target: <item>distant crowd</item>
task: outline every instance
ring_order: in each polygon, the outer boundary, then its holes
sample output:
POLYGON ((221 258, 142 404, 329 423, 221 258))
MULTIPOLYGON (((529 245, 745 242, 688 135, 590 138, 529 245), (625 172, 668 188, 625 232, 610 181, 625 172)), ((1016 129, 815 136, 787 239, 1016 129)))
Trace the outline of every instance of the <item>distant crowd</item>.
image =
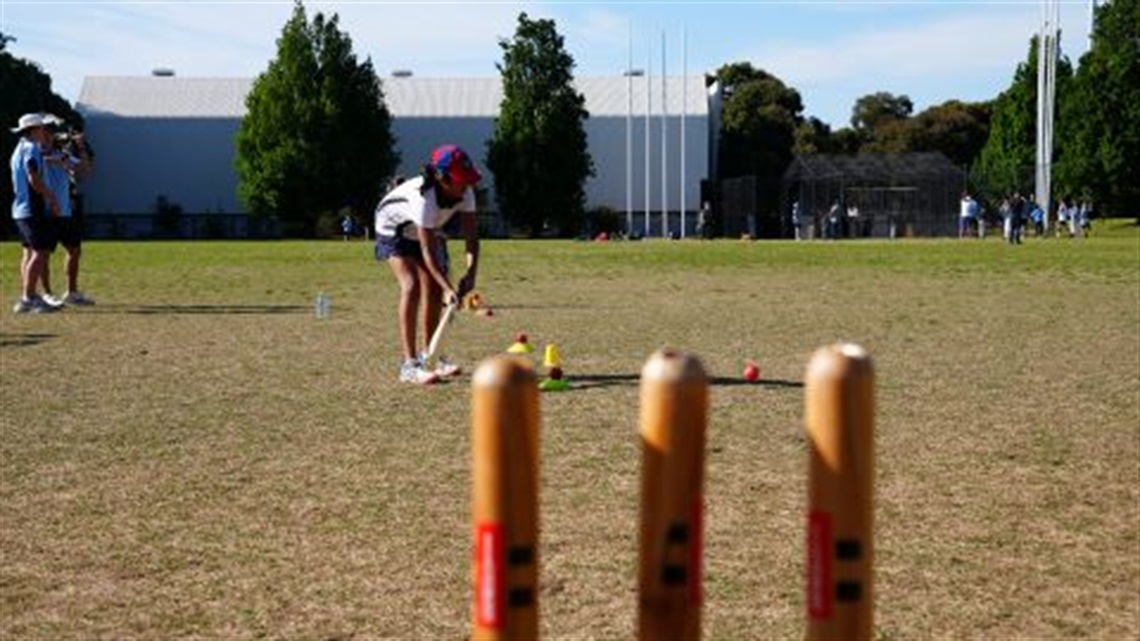
POLYGON ((1060 199, 1052 215, 1048 214, 1040 204, 1015 192, 1003 198, 998 205, 995 217, 985 210, 979 202, 966 190, 961 197, 958 230, 959 238, 976 237, 983 238, 987 235, 987 223, 1001 222, 1003 239, 1012 244, 1021 244, 1026 227, 1032 223, 1035 236, 1045 236, 1047 228, 1051 225, 1056 236, 1073 238, 1086 236, 1091 233, 1091 223, 1094 213, 1092 201, 1087 199, 1079 201, 1067 195, 1060 199))

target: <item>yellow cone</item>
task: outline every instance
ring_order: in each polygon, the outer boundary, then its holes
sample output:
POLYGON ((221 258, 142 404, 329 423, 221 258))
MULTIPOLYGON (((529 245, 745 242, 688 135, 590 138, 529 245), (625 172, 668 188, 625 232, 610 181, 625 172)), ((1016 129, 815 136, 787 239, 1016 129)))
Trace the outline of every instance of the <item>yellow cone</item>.
POLYGON ((513 354, 528 354, 533 352, 534 348, 528 343, 520 342, 516 342, 508 348, 507 352, 513 354))
POLYGON ((556 345, 552 343, 545 346, 543 366, 548 368, 555 367, 559 367, 561 364, 560 354, 556 345))

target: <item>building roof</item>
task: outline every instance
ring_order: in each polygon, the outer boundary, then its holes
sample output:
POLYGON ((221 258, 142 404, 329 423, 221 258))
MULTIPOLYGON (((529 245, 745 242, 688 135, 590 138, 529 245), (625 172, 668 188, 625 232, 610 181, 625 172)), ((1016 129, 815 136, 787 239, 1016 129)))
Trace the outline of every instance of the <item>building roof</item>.
MULTIPOLYGON (((246 112, 245 99, 254 79, 136 76, 96 76, 84 78, 76 109, 87 117, 109 115, 124 117, 189 118, 241 118, 246 112)), ((476 78, 389 78, 381 79, 387 107, 394 117, 496 117, 502 97, 501 79, 497 77, 476 78)), ((575 85, 585 98, 590 116, 625 116, 630 110, 635 116, 646 112, 647 77, 584 77, 575 79, 575 85)), ((670 115, 708 115, 708 103, 703 76, 669 76, 662 87, 661 77, 652 78, 649 97, 653 115, 660 115, 663 94, 667 101, 666 112, 670 115)))

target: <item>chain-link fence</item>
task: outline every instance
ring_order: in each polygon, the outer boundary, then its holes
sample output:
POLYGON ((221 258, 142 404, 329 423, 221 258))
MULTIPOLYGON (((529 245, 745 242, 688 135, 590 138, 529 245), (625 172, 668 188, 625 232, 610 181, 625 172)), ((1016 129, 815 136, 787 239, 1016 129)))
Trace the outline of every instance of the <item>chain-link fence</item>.
POLYGON ((967 185, 967 173, 949 161, 942 153, 926 153, 832 155, 818 154, 797 156, 783 175, 782 217, 781 236, 802 238, 929 237, 956 235, 960 200, 967 185))

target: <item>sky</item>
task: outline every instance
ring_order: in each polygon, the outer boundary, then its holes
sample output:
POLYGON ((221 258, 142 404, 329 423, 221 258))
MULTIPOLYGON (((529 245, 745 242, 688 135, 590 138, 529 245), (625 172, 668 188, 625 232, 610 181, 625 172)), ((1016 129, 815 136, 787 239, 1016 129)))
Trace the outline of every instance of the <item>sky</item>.
MULTIPOLYGON (((533 19, 553 19, 578 76, 619 75, 631 67, 671 75, 711 73, 724 64, 746 62, 775 75, 802 94, 805 117, 814 116, 836 128, 849 125, 852 107, 859 97, 881 91, 910 97, 917 112, 952 99, 978 101, 994 98, 1009 85, 1015 69, 1027 56, 1029 41, 1042 22, 1040 0, 802 0, 547 2, 467 1, 304 1, 309 16, 336 14, 359 59, 370 58, 380 77, 405 68, 419 77, 495 77, 502 58, 500 41, 513 35, 521 11, 533 19)), ((165 67, 182 77, 256 77, 276 55, 276 41, 293 8, 293 0, 0 0, 0 32, 17 39, 7 46, 12 55, 34 61, 53 78, 53 91, 74 103, 86 76, 137 76, 165 67)), ((1089 0, 1061 0, 1062 51, 1076 63, 1088 47, 1089 0)))

